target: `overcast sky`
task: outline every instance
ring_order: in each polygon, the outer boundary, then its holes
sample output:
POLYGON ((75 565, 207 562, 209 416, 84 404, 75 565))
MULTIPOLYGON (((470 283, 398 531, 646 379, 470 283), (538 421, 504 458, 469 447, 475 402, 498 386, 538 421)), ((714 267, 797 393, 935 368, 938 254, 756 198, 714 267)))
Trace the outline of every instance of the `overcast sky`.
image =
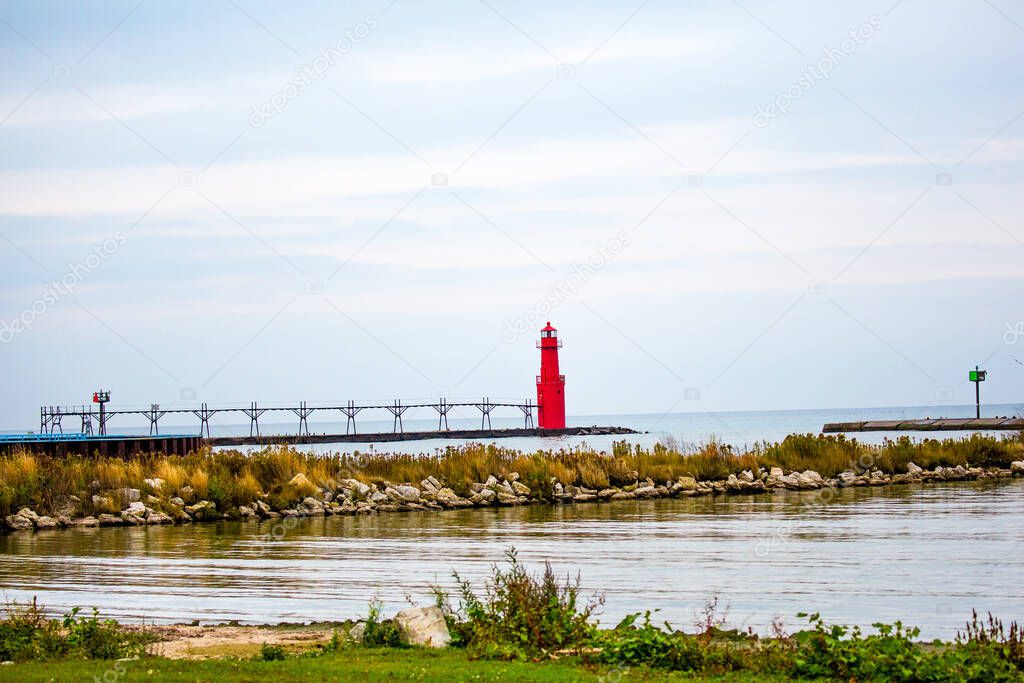
POLYGON ((536 331, 548 318, 560 329, 569 414, 973 403, 967 371, 977 363, 991 371, 983 392, 991 402, 1021 400, 1024 352, 1022 184, 1024 9, 1008 0, 812 2, 438 2, 277 3, 249 1, 136 2, 5 2, 0 7, 0 352, 3 362, 2 428, 34 427, 40 404, 82 402, 95 388, 110 388, 117 404, 416 398, 429 396, 526 398, 534 393, 536 331))

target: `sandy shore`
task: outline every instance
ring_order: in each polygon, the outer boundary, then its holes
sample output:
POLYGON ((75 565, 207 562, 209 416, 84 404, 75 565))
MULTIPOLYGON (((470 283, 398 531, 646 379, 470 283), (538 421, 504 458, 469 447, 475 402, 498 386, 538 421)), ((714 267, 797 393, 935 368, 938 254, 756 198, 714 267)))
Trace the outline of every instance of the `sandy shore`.
POLYGON ((344 633, 345 623, 329 624, 293 624, 268 626, 212 625, 203 626, 180 625, 139 627, 160 639, 148 648, 152 654, 173 659, 190 659, 194 660, 225 657, 251 657, 257 655, 264 644, 280 646, 290 653, 305 651, 329 642, 336 631, 344 633))

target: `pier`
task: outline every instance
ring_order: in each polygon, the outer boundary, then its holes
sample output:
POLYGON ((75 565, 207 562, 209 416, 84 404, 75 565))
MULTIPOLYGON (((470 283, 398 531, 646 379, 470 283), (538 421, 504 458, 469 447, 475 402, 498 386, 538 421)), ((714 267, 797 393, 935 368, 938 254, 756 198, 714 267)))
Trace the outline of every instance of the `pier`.
POLYGON ((635 430, 622 427, 612 427, 590 426, 592 427, 538 428, 524 428, 395 432, 356 434, 293 435, 258 437, 234 436, 206 438, 205 442, 212 446, 271 445, 284 445, 336 443, 390 442, 433 439, 482 439, 520 437, 587 436, 636 434, 635 430))
MULTIPOLYGON (((589 436, 637 433, 630 428, 601 426, 545 428, 535 426, 534 417, 539 405, 528 399, 523 402, 494 401, 485 397, 479 400, 450 402, 446 399, 426 402, 394 400, 389 403, 357 403, 353 401, 336 405, 311 405, 305 401, 290 405, 268 405, 253 401, 247 406, 210 406, 204 403, 194 408, 162 408, 158 403, 146 408, 107 409, 104 401, 95 406, 43 406, 40 410, 40 434, 0 435, 0 453, 19 448, 55 455, 126 455, 155 452, 181 456, 205 446, 217 447, 349 443, 381 443, 433 439, 493 439, 515 437, 589 436), (233 414, 249 422, 249 435, 211 436, 210 421, 214 416, 233 414), (272 412, 293 414, 296 419, 295 432, 269 435, 261 433, 260 418, 272 412), (111 435, 108 431, 108 422, 127 416, 141 417, 149 422, 149 435, 111 435), (391 417, 393 430, 388 432, 359 433, 356 418, 366 411, 383 412, 391 417), (411 409, 430 409, 438 417, 437 430, 404 430, 403 417, 411 409), (168 415, 189 416, 197 420, 195 434, 160 435, 160 420, 168 415), (346 433, 314 433, 309 425, 315 415, 329 415, 332 411, 346 417, 346 433), (469 408, 479 413, 480 429, 449 429, 448 414, 456 408, 469 408), (492 411, 503 409, 520 411, 524 427, 493 429, 491 422, 492 411), (76 428, 74 432, 64 433, 64 426, 76 428)), ((97 396, 108 399, 109 394, 97 392, 97 396)))
POLYGON ((390 403, 374 403, 360 404, 350 401, 343 405, 310 406, 305 400, 293 405, 268 405, 253 401, 246 407, 233 406, 211 407, 205 402, 197 408, 163 408, 158 404, 151 404, 149 408, 117 409, 106 409, 105 402, 98 402, 98 410, 89 405, 75 406, 44 406, 40 408, 40 434, 60 434, 64 432, 64 420, 70 419, 77 429, 77 434, 106 436, 108 421, 119 416, 140 416, 149 421, 149 435, 159 435, 159 420, 168 415, 189 415, 198 419, 198 434, 210 438, 210 419, 219 414, 239 414, 249 421, 249 437, 260 437, 260 418, 268 412, 291 413, 297 418, 296 437, 310 437, 309 420, 317 413, 339 412, 346 417, 346 435, 357 433, 356 416, 365 411, 383 411, 392 417, 394 433, 404 434, 403 415, 410 409, 432 408, 438 418, 438 431, 448 431, 448 413, 457 408, 471 408, 480 412, 481 430, 491 430, 491 413, 498 408, 518 409, 523 417, 524 429, 533 429, 535 412, 539 406, 528 398, 523 402, 495 402, 486 397, 479 400, 450 402, 445 398, 427 402, 405 402, 397 398, 390 403))
POLYGON ((945 431, 1006 430, 1024 430, 1024 417, 1003 418, 950 418, 841 422, 824 424, 822 433, 866 432, 883 431, 945 431))
POLYGON ((102 456, 111 456, 126 457, 139 453, 160 453, 183 456, 196 451, 203 445, 203 439, 196 435, 172 435, 152 436, 112 435, 98 436, 83 434, 0 434, 0 454, 6 454, 19 449, 55 456, 75 455, 90 456, 98 453, 102 456))
POLYGON ((196 435, 91 435, 78 433, 34 434, 0 434, 0 454, 6 454, 19 449, 55 456, 75 455, 84 456, 96 455, 126 457, 140 453, 159 453, 183 456, 202 447, 293 445, 339 443, 381 443, 433 439, 491 439, 517 437, 589 436, 635 434, 635 430, 622 427, 589 426, 554 429, 526 428, 387 432, 355 434, 323 434, 203 437, 196 435))

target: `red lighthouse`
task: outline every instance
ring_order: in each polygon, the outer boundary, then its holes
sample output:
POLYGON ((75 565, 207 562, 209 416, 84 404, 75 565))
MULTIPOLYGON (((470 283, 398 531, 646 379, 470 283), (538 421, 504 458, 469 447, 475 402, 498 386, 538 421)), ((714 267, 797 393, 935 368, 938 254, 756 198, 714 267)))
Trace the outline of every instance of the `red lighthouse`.
POLYGON ((541 338, 537 345, 541 350, 541 374, 536 377, 538 413, 538 426, 543 429, 564 429, 566 425, 565 398, 564 392, 565 376, 559 373, 558 349, 562 346, 557 336, 557 330, 549 322, 541 331, 541 338))

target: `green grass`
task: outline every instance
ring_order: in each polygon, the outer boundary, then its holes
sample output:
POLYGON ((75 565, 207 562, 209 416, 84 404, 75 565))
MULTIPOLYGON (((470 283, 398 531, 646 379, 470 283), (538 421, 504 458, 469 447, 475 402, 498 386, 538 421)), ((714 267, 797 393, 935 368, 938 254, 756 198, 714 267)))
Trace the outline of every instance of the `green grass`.
POLYGON ((79 661, 34 662, 0 667, 0 681, 111 681, 156 681, 177 682, 216 681, 220 683, 263 682, 354 681, 537 681, 541 682, 584 681, 606 682, 644 680, 660 681, 685 680, 757 681, 786 679, 741 674, 725 677, 703 678, 651 671, 641 668, 587 668, 574 661, 532 663, 473 660, 463 650, 446 650, 350 648, 337 653, 314 658, 291 658, 281 661, 225 660, 189 661, 151 657, 129 662, 79 661))
POLYGON ((975 613, 953 642, 920 642, 920 630, 901 624, 874 624, 870 631, 823 622, 819 615, 798 614, 808 620, 808 627, 789 636, 777 625, 769 637, 726 628, 715 598, 707 603, 698 631, 690 633, 651 620, 652 612, 627 616, 613 629, 601 629, 589 619, 593 603, 580 607, 577 582, 560 582, 548 566, 543 574, 526 573, 510 549, 507 570, 495 566, 482 594, 462 583, 462 602, 454 610, 448 597, 435 591, 453 633, 452 648, 438 651, 402 645, 396 620, 380 620, 378 603, 372 603, 362 645, 349 639, 343 626, 326 644, 320 639, 305 646, 245 642, 250 649, 201 661, 175 660, 149 655, 156 633, 125 627, 97 616, 79 617, 77 609, 61 620, 46 619, 38 604, 8 607, 8 617, 0 621, 0 660, 10 657, 16 661, 0 667, 0 680, 91 680, 113 683, 134 677, 165 681, 446 680, 517 681, 727 680, 954 681, 1024 681, 1024 633, 1015 621, 1007 625, 991 615, 984 620, 975 613), (378 633, 371 638, 371 623, 378 633))

